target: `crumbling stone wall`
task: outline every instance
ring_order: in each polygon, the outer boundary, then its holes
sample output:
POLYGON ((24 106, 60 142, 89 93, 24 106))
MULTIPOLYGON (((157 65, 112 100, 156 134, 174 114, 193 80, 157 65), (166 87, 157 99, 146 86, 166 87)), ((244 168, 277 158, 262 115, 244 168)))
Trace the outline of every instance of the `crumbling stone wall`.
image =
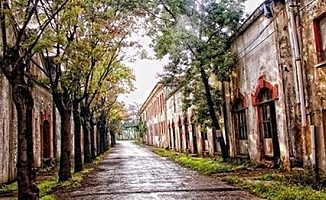
POLYGON ((9 85, 9 83, 2 73, 0 73, 0 145, 0 159, 1 157, 0 164, 0 184, 2 183, 11 182, 15 180, 16 176, 17 144, 17 127, 16 114, 14 105, 12 101, 11 92, 9 85))
MULTIPOLYGON (((326 145, 326 140, 325 136, 326 132, 326 97, 326 64, 321 65, 317 58, 316 39, 314 29, 314 20, 326 14, 325 6, 326 8, 326 2, 323 0, 310 1, 306 0, 301 0, 300 3, 301 7, 300 8, 298 24, 299 38, 301 49, 301 54, 303 70, 303 74, 305 89, 305 94, 307 110, 307 119, 308 125, 306 133, 307 143, 305 152, 305 160, 310 161, 313 157, 311 146, 311 134, 309 126, 315 126, 316 134, 316 145, 317 161, 316 163, 319 169, 326 173, 326 165, 325 161, 326 157, 325 151, 326 145)), ((325 32, 321 33, 325 35, 325 32)))
MULTIPOLYGON (((17 117, 15 107, 11 95, 11 88, 6 78, 0 72, 0 145, 0 184, 10 182, 16 180, 17 145, 17 117)), ((43 132, 42 128, 44 120, 50 121, 49 144, 49 151, 51 152, 50 157, 59 156, 60 154, 60 119, 58 114, 53 115, 53 103, 51 94, 45 89, 36 85, 33 87, 34 107, 33 111, 34 121, 33 126, 34 148, 34 163, 35 167, 41 167, 43 163, 43 132), (53 134, 55 129, 56 135, 53 134), (55 116, 57 120, 53 120, 55 116)))
POLYGON ((281 160, 286 167, 289 167, 290 159, 290 148, 293 156, 295 148, 299 151, 295 153, 300 158, 300 147, 289 146, 289 134, 292 138, 298 133, 293 129, 295 122, 293 120, 296 116, 294 109, 296 105, 290 103, 295 102, 293 95, 293 72, 289 72, 286 76, 287 70, 292 70, 289 40, 289 36, 286 28, 288 20, 284 4, 273 4, 274 13, 272 18, 266 18, 263 14, 262 9, 258 8, 248 20, 241 31, 237 34, 232 45, 233 50, 238 54, 239 60, 232 74, 230 83, 225 85, 228 98, 228 106, 227 104, 230 132, 231 152, 234 156, 238 153, 235 136, 235 126, 232 120, 232 104, 237 97, 241 94, 244 98, 246 102, 246 116, 248 140, 247 141, 247 147, 251 161, 258 164, 263 160, 264 148, 262 145, 262 134, 260 129, 259 116, 259 108, 257 104, 257 100, 260 89, 267 87, 272 91, 275 104, 277 124, 276 125, 278 136, 278 141, 280 148, 281 160), (287 124, 291 124, 290 129, 287 124), (291 132, 295 132, 291 136, 291 132))

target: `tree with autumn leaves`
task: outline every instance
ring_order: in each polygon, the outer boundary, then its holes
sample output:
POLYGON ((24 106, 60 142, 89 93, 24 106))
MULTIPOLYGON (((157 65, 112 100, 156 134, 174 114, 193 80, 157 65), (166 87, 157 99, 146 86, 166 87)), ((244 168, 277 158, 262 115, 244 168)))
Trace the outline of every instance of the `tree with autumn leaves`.
MULTIPOLYGON (((84 163, 89 163, 96 157, 94 130, 93 128, 96 123, 94 117, 95 110, 91 107, 92 103, 103 89, 109 89, 110 79, 117 84, 120 82, 115 79, 132 78, 131 71, 124 67, 121 63, 123 56, 121 52, 122 48, 129 47, 135 43, 126 40, 133 30, 135 18, 131 15, 126 15, 127 9, 130 13, 131 8, 126 6, 122 1, 122 4, 98 1, 85 1, 75 0, 68 3, 65 10, 63 10, 53 22, 51 29, 47 31, 44 37, 53 38, 52 43, 47 49, 48 64, 48 68, 47 74, 50 81, 49 86, 52 92, 54 100, 61 116, 61 126, 62 130, 61 135, 61 151, 68 154, 60 156, 60 167, 63 171, 59 170, 59 180, 66 180, 70 178, 69 154, 71 152, 69 143, 71 139, 67 133, 71 130, 71 111, 73 110, 75 123, 82 125, 84 136, 84 163), (117 73, 122 67, 130 76, 123 76, 122 73, 117 73)), ((75 162, 75 170, 79 172, 82 168, 80 141, 81 126, 75 127, 75 149, 76 153, 75 162)))
POLYGON ((18 135, 17 180, 18 178, 18 199, 37 199, 39 191, 35 183, 35 173, 33 161, 33 134, 32 129, 34 100, 31 91, 31 86, 33 81, 33 77, 30 71, 34 58, 37 57, 38 50, 42 48, 40 45, 43 35, 46 29, 53 20, 56 15, 64 9, 67 1, 60 1, 52 2, 51 9, 41 0, 29 1, 16 1, 0 0, 0 7, 1 45, 0 65, 2 71, 8 80, 12 88, 12 97, 17 111, 18 135))

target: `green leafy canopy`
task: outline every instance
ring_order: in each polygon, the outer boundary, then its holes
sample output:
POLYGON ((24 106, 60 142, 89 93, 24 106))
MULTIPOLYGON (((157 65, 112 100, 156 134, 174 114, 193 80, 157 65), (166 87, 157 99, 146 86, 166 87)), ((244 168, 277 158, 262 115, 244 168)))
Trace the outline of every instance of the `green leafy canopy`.
POLYGON ((211 91, 215 109, 217 112, 222 101, 219 89, 213 81, 227 81, 228 79, 236 58, 235 54, 230 49, 230 38, 233 32, 239 27, 243 12, 243 0, 222 0, 218 1, 210 0, 203 0, 199 1, 193 0, 158 0, 151 10, 149 20, 152 26, 149 32, 153 39, 153 45, 158 57, 169 56, 170 61, 164 68, 164 73, 160 74, 166 84, 172 86, 184 86, 182 90, 184 95, 183 105, 185 109, 192 106, 197 114, 196 119, 204 119, 198 122, 200 125, 209 124, 209 110, 207 104, 207 93, 205 93, 205 87, 203 80, 210 79, 209 90, 211 91))

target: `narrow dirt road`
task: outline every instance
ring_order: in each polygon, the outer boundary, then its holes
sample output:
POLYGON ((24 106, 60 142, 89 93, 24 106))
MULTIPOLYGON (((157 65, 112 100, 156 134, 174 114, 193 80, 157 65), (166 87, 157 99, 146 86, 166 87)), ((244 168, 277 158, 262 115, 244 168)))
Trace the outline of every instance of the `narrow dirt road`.
POLYGON ((132 200, 143 200, 147 199, 154 200, 178 200, 185 199, 189 200, 194 199, 198 200, 219 199, 258 199, 234 187, 222 183, 211 177, 205 176, 191 170, 182 167, 165 158, 159 156, 153 153, 147 148, 138 146, 129 141, 119 141, 117 145, 105 159, 96 172, 90 177, 89 182, 86 187, 63 196, 64 199, 98 200, 103 199, 132 200))

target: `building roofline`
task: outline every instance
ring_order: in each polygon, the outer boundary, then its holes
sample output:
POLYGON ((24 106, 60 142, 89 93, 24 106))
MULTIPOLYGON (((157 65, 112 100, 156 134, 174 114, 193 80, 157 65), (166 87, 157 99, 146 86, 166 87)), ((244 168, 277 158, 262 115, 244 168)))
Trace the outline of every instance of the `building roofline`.
POLYGON ((257 7, 254 11, 242 24, 233 34, 231 37, 231 41, 233 41, 240 35, 256 20, 264 13, 264 7, 263 7, 265 2, 264 2, 257 7))
POLYGON ((160 88, 163 88, 164 86, 162 81, 158 81, 155 85, 154 87, 148 96, 145 101, 142 105, 138 113, 139 116, 142 113, 149 102, 149 101, 153 96, 156 91, 160 88))

